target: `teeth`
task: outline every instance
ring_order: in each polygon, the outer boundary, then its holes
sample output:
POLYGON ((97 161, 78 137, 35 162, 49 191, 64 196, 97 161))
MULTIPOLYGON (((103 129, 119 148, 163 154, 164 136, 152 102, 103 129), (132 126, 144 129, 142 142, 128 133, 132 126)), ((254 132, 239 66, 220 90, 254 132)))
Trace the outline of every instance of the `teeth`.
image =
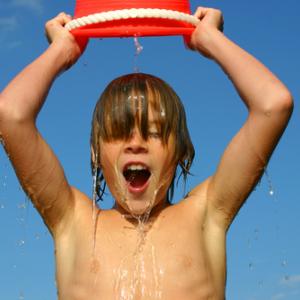
POLYGON ((146 167, 142 165, 136 164, 136 165, 134 164, 129 166, 125 169, 132 171, 142 170, 146 170, 146 167))

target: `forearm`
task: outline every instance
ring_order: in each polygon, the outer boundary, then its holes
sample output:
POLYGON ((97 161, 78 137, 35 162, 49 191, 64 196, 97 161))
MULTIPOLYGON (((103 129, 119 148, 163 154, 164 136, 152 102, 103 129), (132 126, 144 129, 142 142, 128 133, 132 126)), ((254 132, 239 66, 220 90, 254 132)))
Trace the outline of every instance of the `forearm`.
POLYGON ((218 30, 211 30, 207 35, 206 51, 210 52, 210 57, 215 60, 229 77, 243 100, 250 111, 263 111, 265 112, 274 109, 277 105, 282 106, 284 102, 288 102, 287 99, 291 98, 287 89, 266 67, 251 55, 242 49, 237 45, 231 41, 218 30))
POLYGON ((56 76, 65 69, 68 54, 62 43, 52 43, 44 53, 28 66, 13 79, 3 91, 0 96, 0 109, 2 121, 30 121, 34 122, 45 100, 49 90, 56 76))

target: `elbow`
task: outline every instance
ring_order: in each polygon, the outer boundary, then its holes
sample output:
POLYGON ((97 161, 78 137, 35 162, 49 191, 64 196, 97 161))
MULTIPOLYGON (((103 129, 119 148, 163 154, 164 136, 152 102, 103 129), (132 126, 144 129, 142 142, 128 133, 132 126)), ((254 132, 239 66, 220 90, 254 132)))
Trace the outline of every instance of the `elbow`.
POLYGON ((290 117, 293 111, 294 104, 293 97, 289 90, 283 86, 281 87, 273 90, 272 94, 268 97, 269 101, 266 101, 266 105, 264 107, 263 111, 265 116, 270 117, 276 117, 276 118, 280 116, 288 120, 290 117))
POLYGON ((4 94, 0 94, 0 131, 3 128, 9 119, 10 112, 9 105, 8 107, 7 103, 8 102, 5 96, 2 95, 4 94))
POLYGON ((5 117, 5 101, 3 96, 0 92, 0 127, 1 129, 1 124, 2 124, 5 117))
POLYGON ((0 122, 5 119, 9 112, 7 97, 2 93, 0 93, 0 122))
POLYGON ((19 108, 16 102, 12 98, 7 96, 3 93, 1 93, 0 96, 0 129, 4 127, 10 126, 10 124, 23 124, 29 120, 31 116, 26 115, 24 109, 19 108))
POLYGON ((292 114, 294 105, 293 97, 289 90, 285 88, 283 88, 279 94, 278 92, 278 98, 276 102, 278 107, 275 109, 282 113, 284 113, 290 115, 292 114))

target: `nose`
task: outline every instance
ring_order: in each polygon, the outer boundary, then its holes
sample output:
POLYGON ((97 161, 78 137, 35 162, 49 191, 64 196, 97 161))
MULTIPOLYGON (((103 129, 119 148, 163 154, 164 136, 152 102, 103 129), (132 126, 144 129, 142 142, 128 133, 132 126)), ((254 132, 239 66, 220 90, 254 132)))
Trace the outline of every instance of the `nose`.
POLYGON ((128 141, 126 141, 125 148, 125 152, 128 153, 140 154, 141 153, 147 153, 148 151, 147 143, 146 141, 141 135, 139 131, 140 130, 134 130, 134 131, 128 141))

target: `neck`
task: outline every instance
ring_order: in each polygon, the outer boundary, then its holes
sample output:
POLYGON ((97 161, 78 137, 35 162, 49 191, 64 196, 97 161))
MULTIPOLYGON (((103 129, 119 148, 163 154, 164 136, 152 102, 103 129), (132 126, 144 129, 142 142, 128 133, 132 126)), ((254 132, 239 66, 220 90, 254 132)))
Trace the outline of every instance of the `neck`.
POLYGON ((147 224, 148 223, 153 223, 158 217, 163 210, 170 206, 170 204, 167 199, 166 197, 165 199, 160 201, 149 210, 141 214, 135 214, 128 210, 123 208, 123 207, 116 202, 114 208, 118 213, 124 217, 131 223, 135 225, 137 225, 141 223, 147 224))

